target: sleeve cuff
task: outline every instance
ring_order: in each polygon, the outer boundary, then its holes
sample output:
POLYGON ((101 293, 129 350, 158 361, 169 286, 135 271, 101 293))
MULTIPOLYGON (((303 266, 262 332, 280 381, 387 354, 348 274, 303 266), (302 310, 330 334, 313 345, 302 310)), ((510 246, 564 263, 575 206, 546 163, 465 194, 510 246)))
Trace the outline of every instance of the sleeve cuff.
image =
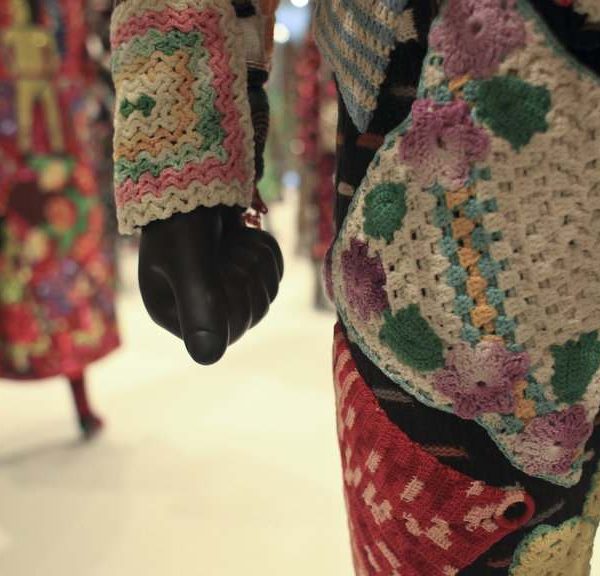
POLYGON ((117 96, 115 118, 115 191, 119 228, 122 233, 130 233, 154 220, 170 218, 175 213, 189 212, 200 206, 230 205, 249 206, 252 200, 254 177, 254 158, 253 131, 247 94, 247 72, 243 38, 230 0, 128 0, 117 7, 113 15, 111 38, 113 50, 113 73, 117 96))

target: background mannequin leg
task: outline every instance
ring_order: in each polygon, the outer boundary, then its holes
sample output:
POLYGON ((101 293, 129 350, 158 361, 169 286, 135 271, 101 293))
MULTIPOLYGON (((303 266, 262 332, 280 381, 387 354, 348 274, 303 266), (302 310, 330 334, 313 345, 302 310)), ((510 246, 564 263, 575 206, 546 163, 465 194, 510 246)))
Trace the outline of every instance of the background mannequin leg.
POLYGON ((72 392, 82 434, 87 439, 91 438, 103 429, 104 424, 101 418, 97 416, 90 406, 85 379, 84 373, 76 376, 70 376, 69 381, 70 387, 72 392))

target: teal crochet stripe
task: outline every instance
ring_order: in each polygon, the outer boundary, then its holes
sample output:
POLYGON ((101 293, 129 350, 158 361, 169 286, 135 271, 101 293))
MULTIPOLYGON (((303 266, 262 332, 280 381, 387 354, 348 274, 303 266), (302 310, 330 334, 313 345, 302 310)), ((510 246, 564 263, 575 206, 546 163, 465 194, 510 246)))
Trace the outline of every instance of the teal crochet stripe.
POLYGON ((334 31, 345 44, 371 64, 378 68, 387 66, 387 59, 383 57, 377 52, 368 47, 351 32, 344 27, 335 14, 333 10, 333 4, 329 2, 325 2, 323 8, 330 23, 334 23, 334 31))
MULTIPOLYGON (((474 304, 468 294, 467 287, 468 271, 461 266, 458 253, 458 244, 452 234, 452 212, 446 202, 446 189, 436 184, 428 190, 436 198, 438 205, 434 218, 435 223, 442 231, 441 248, 451 265, 446 277, 448 284, 456 291, 455 312, 463 321, 462 338, 474 346, 481 341, 483 334, 472 322, 471 313, 474 304)), ((511 347, 515 345, 515 335, 516 321, 506 316, 503 303, 504 296, 499 287, 497 274, 503 269, 503 263, 495 260, 489 252, 489 246, 495 240, 499 240, 485 230, 480 222, 472 235, 472 239, 474 246, 482 255, 478 266, 488 285, 487 292, 488 300, 498 313, 496 320, 496 332, 504 338, 511 347)), ((480 204, 472 198, 458 207, 468 215, 474 216, 486 213, 492 213, 496 211, 495 203, 480 204)), ((478 179, 488 176, 485 170, 475 172, 471 178, 469 186, 474 185, 478 179)))

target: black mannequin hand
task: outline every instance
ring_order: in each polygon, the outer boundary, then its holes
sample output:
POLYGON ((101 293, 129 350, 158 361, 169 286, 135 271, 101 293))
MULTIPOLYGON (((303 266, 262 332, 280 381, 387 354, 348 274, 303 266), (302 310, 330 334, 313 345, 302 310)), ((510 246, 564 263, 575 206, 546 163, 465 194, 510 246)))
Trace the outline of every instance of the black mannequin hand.
POLYGON ((167 220, 154 222, 143 228, 139 260, 139 281, 143 301, 152 319, 163 328, 184 340, 188 352, 196 362, 206 365, 216 363, 224 354, 227 348, 264 317, 276 296, 283 273, 283 258, 277 241, 266 232, 245 227, 240 220, 240 209, 220 206, 213 208, 199 208, 187 214, 178 214, 167 220))

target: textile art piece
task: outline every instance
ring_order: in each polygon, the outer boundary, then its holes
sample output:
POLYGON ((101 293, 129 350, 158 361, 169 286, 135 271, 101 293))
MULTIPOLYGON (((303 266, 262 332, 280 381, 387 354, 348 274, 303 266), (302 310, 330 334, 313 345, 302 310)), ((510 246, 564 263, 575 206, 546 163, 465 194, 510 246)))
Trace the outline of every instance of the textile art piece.
POLYGON ((584 448, 600 406, 600 271, 596 257, 600 241, 600 80, 575 62, 564 50, 525 0, 448 0, 433 28, 418 97, 408 120, 389 135, 361 185, 331 256, 334 297, 351 338, 392 380, 426 404, 482 424, 516 468, 566 487, 577 483, 585 457, 584 448))
POLYGON ((117 108, 115 124, 115 192, 121 232, 129 233, 153 220, 168 218, 174 213, 191 211, 201 205, 212 206, 219 204, 249 206, 253 196, 254 162, 253 132, 246 88, 246 55, 241 28, 230 1, 184 0, 131 0, 116 7, 112 22, 113 70, 117 93, 117 108))
POLYGON ((315 36, 321 52, 335 73, 341 95, 354 122, 361 132, 365 132, 377 106, 378 95, 385 76, 391 52, 398 42, 407 42, 418 39, 412 10, 407 8, 408 0, 388 0, 384 2, 377 0, 317 0, 315 12, 315 36))
POLYGON ((441 463, 427 451, 412 441, 388 419, 372 392, 357 371, 345 336, 338 325, 335 333, 334 356, 334 377, 337 397, 338 429, 344 476, 344 483, 356 572, 360 576, 371 574, 400 574, 408 576, 454 576, 504 537, 526 524, 533 517, 534 505, 530 497, 518 487, 497 488, 472 479, 441 463))

